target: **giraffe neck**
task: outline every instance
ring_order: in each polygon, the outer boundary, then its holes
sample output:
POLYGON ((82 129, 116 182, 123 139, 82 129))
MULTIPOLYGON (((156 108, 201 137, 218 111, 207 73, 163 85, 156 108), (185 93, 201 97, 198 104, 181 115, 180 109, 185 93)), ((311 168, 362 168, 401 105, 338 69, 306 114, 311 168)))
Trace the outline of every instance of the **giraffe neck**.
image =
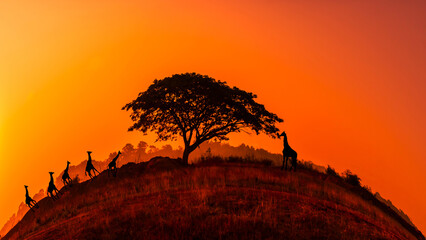
POLYGON ((92 155, 88 154, 88 162, 92 162, 91 156, 92 155))
POLYGON ((55 181, 53 179, 53 175, 51 173, 50 178, 50 182, 51 182, 55 181))
POLYGON ((67 166, 65 170, 67 173, 69 168, 69 163, 67 163, 67 166))
POLYGON ((288 136, 284 135, 284 146, 289 146, 288 142, 287 137, 288 136))
POLYGON ((28 188, 26 188, 26 196, 29 196, 28 188))

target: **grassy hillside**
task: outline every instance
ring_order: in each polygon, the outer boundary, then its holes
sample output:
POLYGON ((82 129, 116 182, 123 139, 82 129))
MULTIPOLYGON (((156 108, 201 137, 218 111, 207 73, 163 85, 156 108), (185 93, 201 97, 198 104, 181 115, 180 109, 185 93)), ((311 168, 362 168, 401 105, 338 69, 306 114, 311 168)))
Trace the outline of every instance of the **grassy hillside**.
MULTIPOLYGON (((266 159, 272 162, 273 165, 277 165, 281 164, 282 155, 271 153, 263 149, 257 149, 243 144, 237 147, 231 146, 227 143, 211 142, 205 142, 191 154, 191 162, 196 162, 207 157, 211 157, 213 152, 215 156, 226 157, 241 157, 253 160, 266 159)), ((122 153, 116 165, 121 166, 131 162, 145 162, 156 156, 167 156, 176 158, 182 156, 183 152, 182 148, 173 149, 171 145, 165 145, 160 148, 142 141, 141 141, 135 146, 129 143, 124 146, 121 150, 122 153)), ((0 236, 6 235, 22 218, 29 209, 22 201, 15 214, 13 214, 0 230, 0 236)), ((79 161, 72 160, 72 163, 69 168, 69 173, 71 177, 77 176, 83 181, 87 180, 90 178, 84 174, 87 160, 82 159, 79 161)), ((110 153, 108 158, 102 161, 98 161, 94 158, 93 163, 96 168, 101 171, 106 169, 109 162, 116 156, 117 152, 110 153)), ((63 171, 57 171, 55 183, 58 188, 63 187, 62 178, 63 171)), ((45 189, 41 189, 39 193, 32 197, 37 201, 45 197, 44 193, 45 189)))
POLYGON ((280 171, 277 167, 251 163, 202 162, 191 166, 184 166, 177 160, 166 158, 155 158, 150 161, 137 164, 129 163, 120 168, 117 177, 108 177, 106 171, 92 180, 83 182, 61 190, 64 194, 57 202, 45 197, 39 202, 40 208, 34 213, 29 211, 20 222, 3 239, 142 239, 266 239, 424 239, 423 235, 374 197, 369 199, 368 194, 336 177, 305 169, 295 172, 280 171))

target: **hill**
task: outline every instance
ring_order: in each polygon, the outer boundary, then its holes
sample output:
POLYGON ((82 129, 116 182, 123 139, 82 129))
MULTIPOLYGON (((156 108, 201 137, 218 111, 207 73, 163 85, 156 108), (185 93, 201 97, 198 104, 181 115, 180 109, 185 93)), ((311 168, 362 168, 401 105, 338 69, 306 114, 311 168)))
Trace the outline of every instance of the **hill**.
POLYGON ((79 183, 62 189, 63 194, 57 202, 45 197, 39 202, 40 208, 35 212, 29 211, 17 225, 3 239, 139 239, 143 238, 152 239, 254 239, 424 239, 423 235, 387 206, 364 189, 350 185, 338 177, 307 169, 301 169, 297 172, 280 171, 278 167, 258 163, 240 162, 205 161, 189 166, 184 165, 177 159, 157 157, 147 162, 137 163, 129 163, 121 167, 116 178, 108 176, 105 171, 92 180, 79 183))
MULTIPOLYGON (((246 159, 266 160, 277 166, 281 163, 282 158, 280 154, 274 154, 262 149, 257 149, 243 144, 236 147, 226 143, 212 142, 205 142, 191 154, 190 162, 196 162, 204 158, 213 156, 228 157, 238 157, 246 159)), ((122 153, 116 166, 121 166, 131 162, 136 162, 136 163, 149 161, 152 158, 159 155, 175 158, 182 156, 183 152, 183 148, 174 149, 169 144, 159 148, 153 145, 150 145, 143 141, 141 141, 135 146, 129 143, 124 146, 121 150, 122 153)), ((24 202, 21 202, 18 209, 3 226, 0 231, 0 236, 3 236, 18 223, 29 209, 24 202)), ((86 160, 82 159, 75 161, 73 159, 69 169, 69 173, 72 178, 78 177, 82 182, 90 178, 84 174, 86 164, 86 160)), ((93 163, 96 168, 101 171, 106 169, 109 162, 116 156, 117 152, 112 152, 107 159, 100 161, 93 160, 93 163)), ((58 188, 62 188, 63 184, 61 178, 63 171, 54 171, 59 173, 56 178, 55 183, 58 188)), ((37 201, 45 196, 43 188, 38 195, 37 193, 33 198, 37 200, 37 201)))
MULTIPOLYGON (((27 205, 23 202, 21 202, 15 215, 14 213, 9 219, 3 226, 0 230, 0 238, 8 233, 8 231, 14 227, 23 217, 27 212, 29 209, 27 205)), ((43 189, 41 189, 38 193, 33 196, 34 201, 38 201, 45 197, 46 195, 43 189)))

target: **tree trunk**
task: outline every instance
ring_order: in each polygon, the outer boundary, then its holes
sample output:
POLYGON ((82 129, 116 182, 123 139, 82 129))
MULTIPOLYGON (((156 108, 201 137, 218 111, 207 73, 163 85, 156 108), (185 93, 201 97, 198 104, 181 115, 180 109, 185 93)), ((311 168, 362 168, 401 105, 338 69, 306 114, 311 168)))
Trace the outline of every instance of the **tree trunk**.
POLYGON ((182 159, 185 164, 188 164, 188 160, 189 154, 190 153, 189 146, 185 146, 184 152, 183 153, 183 157, 182 159))
POLYGON ((184 163, 188 164, 189 162, 189 154, 197 148, 201 143, 202 142, 196 141, 194 144, 190 145, 185 145, 185 148, 183 154, 183 158, 182 158, 184 162, 184 163))

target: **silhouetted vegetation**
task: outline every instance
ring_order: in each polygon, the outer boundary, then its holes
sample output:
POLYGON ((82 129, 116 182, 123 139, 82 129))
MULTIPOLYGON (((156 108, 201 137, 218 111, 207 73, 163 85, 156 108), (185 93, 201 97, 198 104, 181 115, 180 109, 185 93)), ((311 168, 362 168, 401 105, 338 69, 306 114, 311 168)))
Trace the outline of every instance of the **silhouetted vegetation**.
POLYGON ((194 73, 187 73, 183 74, 176 74, 171 77, 167 77, 161 80, 155 80, 145 92, 141 92, 136 99, 124 106, 122 110, 131 110, 131 118, 134 123, 128 130, 139 130, 143 132, 154 131, 157 135, 159 140, 174 140, 180 135, 183 139, 184 145, 183 160, 188 163, 189 154, 197 148, 201 143, 211 140, 227 140, 227 134, 231 132, 239 132, 245 128, 250 129, 257 134, 262 132, 275 138, 279 130, 274 124, 284 121, 276 115, 267 111, 264 106, 255 101, 256 95, 242 90, 236 87, 231 88, 224 82, 216 80, 208 76, 194 73))
POLYGON ((53 205, 44 198, 40 203, 40 214, 27 214, 22 221, 7 235, 6 239, 33 236, 42 239, 54 238, 60 236, 71 239, 192 239, 274 239, 278 238, 295 239, 407 239, 413 235, 423 240, 421 233, 399 223, 404 224, 394 212, 361 188, 349 184, 342 178, 324 178, 327 174, 318 172, 308 167, 295 173, 283 173, 276 167, 267 167, 259 163, 249 163, 241 157, 224 159, 212 156, 216 161, 207 164, 203 161, 186 168, 180 160, 157 157, 148 162, 126 164, 120 168, 120 172, 124 172, 123 176, 115 179, 109 178, 105 171, 92 180, 77 184, 53 205))
POLYGON ((212 165, 216 165, 222 163, 240 163, 247 164, 245 163, 253 164, 257 164, 267 166, 271 166, 272 164, 272 160, 270 159, 264 159, 248 158, 240 156, 229 156, 225 157, 210 155, 212 156, 207 157, 203 156, 197 161, 197 165, 205 165, 207 164, 212 165))
POLYGON ((361 180, 357 175, 353 173, 349 170, 346 170, 343 174, 345 181, 354 186, 358 186, 360 187, 361 185, 360 180, 361 180))
POLYGON ((298 166, 299 164, 299 168, 304 169, 314 170, 313 164, 314 165, 311 161, 299 161, 298 166))
MULTIPOLYGON (((148 162, 144 162, 149 157, 162 154, 179 156, 183 149, 174 149, 168 145, 159 148, 151 146, 141 141, 136 149, 132 144, 127 144, 123 149, 123 157, 120 161, 123 165, 125 173, 116 180, 120 182, 124 181, 128 184, 125 188, 129 190, 132 195, 128 195, 124 192, 116 187, 110 188, 105 188, 103 184, 110 183, 105 177, 107 172, 101 173, 99 177, 95 178, 89 186, 87 182, 79 184, 80 180, 76 170, 84 171, 85 162, 82 163, 80 168, 71 166, 70 170, 74 178, 73 183, 77 184, 76 190, 67 188, 64 190, 70 193, 64 195, 68 198, 64 200, 59 199, 57 205, 63 201, 67 202, 71 194, 82 194, 88 191, 95 191, 89 195, 85 196, 83 201, 73 198, 74 199, 61 208, 56 210, 59 212, 50 211, 50 214, 38 216, 35 221, 35 225, 28 231, 38 231, 50 225, 55 225, 61 219, 68 219, 76 216, 82 211, 93 208, 97 209, 95 203, 91 203, 90 198, 97 198, 96 203, 104 202, 104 206, 112 205, 116 210, 100 206, 100 210, 110 213, 115 213, 118 218, 122 218, 119 211, 120 207, 116 200, 111 202, 112 199, 127 199, 127 196, 135 197, 135 191, 138 194, 151 194, 153 189, 158 187, 157 191, 174 191, 188 187, 192 188, 201 184, 196 181, 203 181, 202 185, 207 181, 211 181, 217 185, 210 185, 211 186, 222 188, 234 187, 251 188, 255 187, 257 191, 261 191, 263 195, 270 188, 275 189, 272 191, 282 191, 288 193, 296 192, 298 196, 307 196, 319 199, 323 198, 328 201, 335 202, 339 205, 348 203, 363 214, 372 211, 373 221, 383 221, 383 219, 388 217, 395 220, 415 235, 422 239, 421 234, 412 224, 408 217, 390 204, 390 206, 385 202, 379 201, 368 186, 361 187, 360 178, 349 170, 339 175, 332 167, 322 168, 309 161, 300 160, 299 165, 300 173, 278 174, 275 168, 269 166, 277 166, 281 155, 270 153, 262 149, 256 149, 243 145, 237 147, 233 147, 226 144, 212 143, 205 143, 197 150, 195 155, 200 157, 192 167, 185 167, 180 160, 158 157, 153 158, 148 162), (134 182, 139 175, 139 182, 141 176, 149 176, 150 172, 155 172, 162 175, 153 184, 152 179, 144 183, 148 186, 143 186, 139 183, 134 182), (193 168, 212 168, 210 173, 204 172, 203 178, 198 179, 192 174, 198 174, 193 168), (218 174, 218 171, 227 171, 228 173, 223 175, 224 179, 206 180, 212 176, 206 176, 211 173, 218 174), (183 180, 179 178, 173 179, 168 179, 171 174, 181 174, 185 172, 185 177, 190 179, 183 180), (252 174, 240 168, 261 169, 266 172, 252 174), (359 198, 369 203, 370 207, 367 203, 366 208, 360 208, 360 203, 352 199, 359 198), (217 153, 236 153, 240 155, 228 155, 225 157, 214 155, 217 153), (288 179, 290 176, 290 181, 282 184, 288 184, 284 187, 279 182, 281 178, 288 179), (372 208, 373 206, 383 212, 376 212, 372 208), (165 175, 161 171, 172 171, 165 175), (164 183, 161 183, 161 177, 165 177, 164 183), (188 186, 180 181, 187 181, 188 186), (310 181, 318 181, 314 185, 310 181), (96 188, 104 189, 105 193, 96 188), (141 162, 139 165, 131 162, 141 162), (342 188, 346 195, 342 195, 342 188), (264 175, 261 178, 258 174, 264 175), (115 195, 115 191, 120 192, 115 195), (231 181, 235 181, 233 185, 231 181), (319 188, 315 187, 317 184, 319 188)), ((315 221, 330 221, 324 226, 324 233, 331 234, 335 229, 329 225, 334 220, 328 219, 315 219, 315 216, 304 216, 304 222, 313 220, 314 222, 307 222, 313 226, 317 226, 315 221)), ((106 231, 111 234, 109 227, 96 227, 96 223, 88 223, 89 228, 103 236, 106 237, 102 231, 106 231)), ((221 193, 217 192, 213 194, 222 194, 225 200, 232 196, 238 198, 247 199, 253 196, 254 192, 249 195, 239 195, 235 196, 229 191, 221 193)), ((99 166, 105 166, 99 169, 105 169, 110 161, 117 157, 117 153, 111 153, 108 159, 103 162, 93 162, 99 166)), ((285 232, 288 234, 294 234, 294 224, 300 224, 293 217, 298 218, 298 215, 291 215, 291 232, 285 232)), ((217 210, 208 208, 215 206, 212 199, 205 205, 199 206, 208 212, 217 210)), ((141 222, 132 220, 124 223, 116 219, 113 221, 125 224, 132 224, 136 227, 139 224, 146 224, 145 220, 141 222)), ((256 218, 259 224, 265 224, 261 218, 269 219, 272 216, 262 213, 256 218)), ((367 237, 370 236, 381 236, 385 233, 370 233, 361 236, 367 237)), ((189 230, 188 236, 195 236, 195 238, 203 235, 199 233, 193 233, 189 230)), ((270 226, 266 223, 268 231, 275 231, 281 233, 270 226)), ((345 234, 353 230, 343 229, 345 234)), ((230 229, 235 227, 238 228, 239 224, 230 226, 230 229)), ((309 210, 314 214, 318 209, 314 209, 309 210)), ((298 207, 306 207, 311 208, 310 204, 298 207)), ((113 223, 103 223, 111 227, 113 223)), ((113 215, 108 215, 108 218, 114 219, 113 215)), ((303 238, 302 227, 295 232, 300 230, 303 238)), ((247 233, 238 232, 239 236, 247 233)), ((215 198, 216 195, 212 195, 208 198, 215 198)), ((225 235, 215 235, 213 236, 222 237, 225 235)), ((204 190, 199 194, 206 194, 204 190)), ((244 209, 246 205, 238 207, 244 209)), ((276 236, 274 235, 261 235, 263 236, 276 236)), ((326 214, 331 214, 329 209, 326 214)), ((116 232, 112 236, 118 236, 116 232)), ((172 227, 173 231, 178 229, 172 227)), ((60 177, 56 180, 60 182, 60 177)), ((165 195, 161 195, 163 200, 165 195)), ((200 213, 195 212, 195 216, 200 213)), ((263 228, 259 228, 261 233, 263 228)), ((234 189, 231 191, 240 191, 234 189)), ((173 198, 166 201, 172 201, 173 198)), ((288 205, 292 203, 285 202, 288 205)), ((261 201, 265 204, 265 200, 261 201)), ((184 206, 179 207, 189 208, 184 206)))
POLYGON ((330 166, 329 164, 326 170, 326 174, 328 174, 328 175, 337 177, 339 176, 337 172, 336 173, 335 169, 330 167, 330 166))
POLYGON ((80 179, 78 174, 76 175, 75 176, 72 181, 74 183, 78 183, 76 184, 80 183, 80 179))

